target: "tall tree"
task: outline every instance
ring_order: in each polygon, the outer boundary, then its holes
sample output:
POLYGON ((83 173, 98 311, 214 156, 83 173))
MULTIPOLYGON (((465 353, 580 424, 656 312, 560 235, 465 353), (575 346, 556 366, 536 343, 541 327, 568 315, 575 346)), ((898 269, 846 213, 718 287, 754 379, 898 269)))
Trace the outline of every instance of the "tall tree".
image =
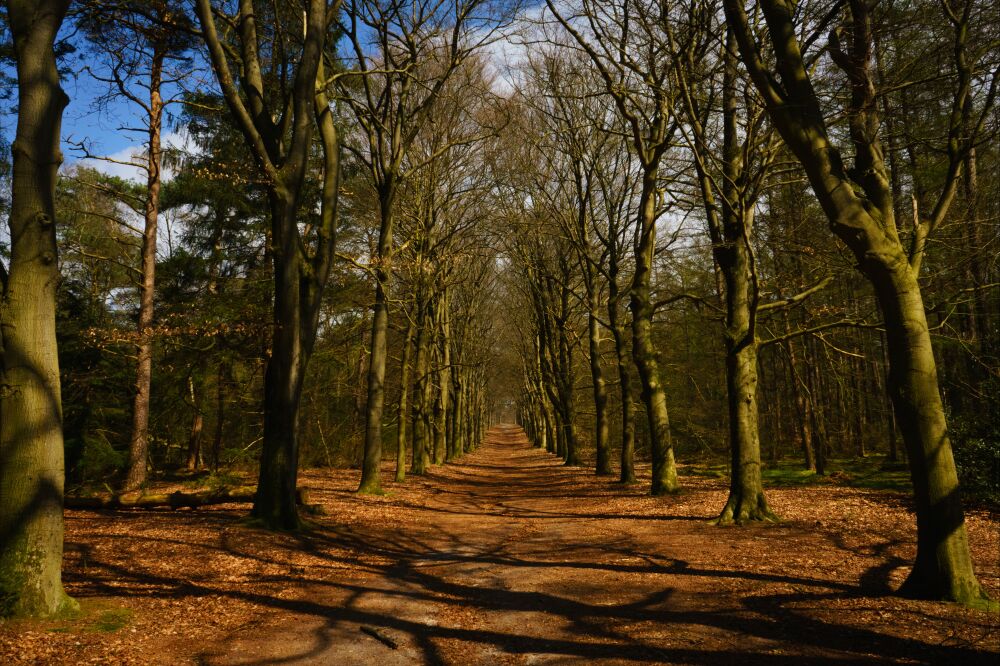
POLYGON ((94 77, 110 86, 107 98, 123 99, 142 110, 145 127, 145 154, 141 166, 146 176, 140 275, 136 371, 128 464, 122 484, 123 491, 135 490, 145 483, 147 475, 149 440, 150 396, 152 382, 153 332, 156 259, 162 173, 162 130, 164 111, 172 100, 164 97, 164 87, 175 85, 190 73, 185 53, 192 45, 190 27, 182 9, 171 0, 155 0, 140 3, 128 0, 85 5, 82 22, 93 48, 106 63, 104 68, 91 70, 94 77))
MULTIPOLYGON (((712 53, 713 35, 723 31, 715 26, 711 3, 695 2, 689 3, 690 22, 703 25, 700 39, 687 41, 683 50, 672 55, 684 118, 681 124, 691 152, 715 261, 722 275, 721 285, 725 304, 725 325, 724 336, 730 455, 730 495, 717 521, 721 524, 774 519, 765 496, 761 476, 758 395, 758 360, 757 319, 760 306, 760 288, 753 244, 753 226, 756 202, 776 151, 754 95, 740 89, 742 79, 738 76, 736 46, 728 29, 718 54, 712 53), (710 129, 722 125, 721 143, 709 136, 710 129), (716 96, 721 95, 721 108, 714 109, 716 96)), ((671 46, 673 29, 667 25, 671 46)))
POLYGON ((59 148, 62 113, 69 99, 60 86, 54 44, 69 5, 69 0, 8 0, 7 13, 17 70, 18 116, 13 152, 12 197, 9 221, 10 241, 10 267, 0 267, 2 298, 0 302, 0 436, 0 615, 48 616, 75 605, 62 588, 64 458, 60 380, 55 326, 56 292, 60 281, 55 232, 55 185, 62 154, 59 148))
MULTIPOLYGON (((850 95, 845 108, 836 110, 846 115, 853 159, 850 165, 832 137, 821 97, 814 86, 806 51, 823 25, 801 37, 799 6, 788 0, 758 0, 769 40, 763 52, 741 0, 724 0, 726 18, 736 37, 743 62, 766 105, 771 120, 801 164, 835 234, 848 246, 874 290, 885 323, 889 360, 889 392, 908 453, 916 503, 918 536, 916 562, 901 591, 918 596, 972 602, 985 597, 973 570, 957 478, 937 376, 937 370, 918 276, 929 233, 942 221, 954 198, 964 158, 976 138, 964 133, 963 113, 976 102, 971 92, 973 64, 968 59, 967 37, 972 0, 960 10, 943 1, 942 8, 953 27, 954 90, 947 142, 948 166, 929 216, 914 220, 915 231, 909 248, 904 247, 896 223, 889 170, 884 158, 872 57, 872 5, 866 0, 849 0, 827 19, 837 21, 830 33, 829 54, 845 76, 850 95)), ((996 73, 976 115, 984 118, 997 93, 996 73)))
POLYGON ((215 74, 227 105, 242 132, 266 184, 270 214, 270 249, 274 281, 273 331, 264 387, 264 433, 257 490, 252 515, 270 528, 295 529, 299 524, 295 498, 299 449, 299 408, 304 377, 316 338, 321 301, 333 261, 339 171, 340 141, 327 94, 328 46, 340 0, 310 0, 301 8, 298 3, 256 3, 251 0, 240 0, 232 17, 208 0, 197 0, 197 13, 215 74), (303 226, 303 197, 315 135, 322 149, 320 195, 318 218, 303 226))
POLYGON ((569 15, 551 0, 546 0, 547 7, 584 52, 590 57, 628 130, 634 152, 642 170, 633 257, 635 265, 630 291, 633 355, 640 379, 642 396, 651 430, 653 461, 651 494, 659 495, 679 490, 666 395, 652 334, 655 305, 651 293, 653 266, 656 250, 657 220, 663 214, 664 184, 663 158, 675 142, 678 126, 672 115, 677 93, 670 84, 671 66, 663 57, 665 38, 662 28, 664 23, 674 20, 675 7, 669 1, 652 7, 647 3, 629 1, 614 6, 586 0, 575 14, 569 15))

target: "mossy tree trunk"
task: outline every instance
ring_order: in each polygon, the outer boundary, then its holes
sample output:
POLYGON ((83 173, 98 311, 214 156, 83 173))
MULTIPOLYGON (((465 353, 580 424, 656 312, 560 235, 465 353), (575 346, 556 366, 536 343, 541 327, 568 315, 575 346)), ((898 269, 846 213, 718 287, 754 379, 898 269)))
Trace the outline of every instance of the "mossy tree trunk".
POLYGON ((408 411, 408 400, 410 388, 411 356, 414 345, 414 320, 409 319, 404 337, 401 363, 400 382, 400 395, 397 407, 397 437, 395 482, 401 482, 405 481, 406 450, 408 411))
POLYGON ((431 388, 429 380, 429 354, 430 350, 428 313, 429 307, 423 294, 417 293, 417 311, 414 373, 415 377, 412 416, 412 441, 411 448, 412 454, 411 473, 421 475, 425 473, 429 462, 428 444, 429 440, 428 424, 429 420, 427 412, 431 388))
POLYGON ((721 123, 723 128, 721 145, 714 144, 704 128, 711 126, 715 109, 704 107, 699 96, 693 90, 698 42, 694 41, 674 59, 690 132, 693 137, 691 148, 700 189, 715 262, 722 277, 721 291, 725 306, 724 341, 730 454, 731 458, 729 497, 717 520, 718 525, 773 520, 762 485, 758 406, 758 344, 756 332, 759 298, 754 252, 752 245, 755 194, 771 163, 766 137, 761 137, 751 116, 760 109, 744 108, 744 130, 740 132, 735 44, 729 30, 722 51, 721 123))
POLYGON ((632 314, 632 327, 633 355, 640 379, 641 394, 651 432, 652 460, 651 494, 658 495, 674 492, 680 489, 674 457, 665 392, 660 379, 656 350, 652 340, 652 318, 654 309, 650 296, 650 288, 655 241, 657 169, 645 169, 639 203, 639 230, 635 247, 635 270, 630 292, 630 306, 632 314))
POLYGON ((588 282, 587 292, 589 309, 588 320, 589 357, 595 409, 595 432, 596 464, 595 471, 597 475, 613 475, 611 463, 611 449, 609 437, 608 408, 608 394, 601 361, 601 341, 599 315, 599 302, 596 281, 591 271, 587 270, 591 275, 588 282))
POLYGON ((18 110, 16 133, 13 145, 12 200, 9 220, 10 240, 10 268, 0 267, 2 294, 0 301, 0 506, 0 616, 46 617, 74 605, 62 587, 64 460, 61 399, 55 323, 56 295, 60 279, 56 247, 54 196, 58 168, 63 158, 59 147, 62 113, 69 100, 60 85, 53 45, 69 4, 67 0, 12 0, 7 3, 9 29, 13 38, 17 80, 18 110))
POLYGON ((898 237, 889 175, 883 157, 875 86, 871 73, 872 30, 869 4, 862 0, 848 0, 841 29, 850 37, 844 52, 840 29, 831 33, 829 53, 847 77, 851 94, 847 114, 855 166, 848 170, 839 149, 831 143, 819 98, 813 87, 797 36, 795 5, 785 0, 760 0, 777 72, 766 69, 741 0, 724 0, 726 17, 737 39, 744 64, 767 105, 770 118, 803 167, 833 231, 855 255, 859 268, 872 284, 885 324, 889 359, 889 387, 894 410, 910 460, 917 518, 917 553, 914 567, 900 591, 917 596, 974 603, 986 597, 975 577, 931 341, 918 276, 928 235, 942 221, 954 197, 965 149, 974 145, 975 137, 962 136, 962 111, 970 102, 971 78, 964 41, 968 34, 968 14, 949 16, 955 32, 956 86, 948 138, 948 168, 929 219, 917 219, 913 242, 908 252, 898 237))
POLYGON ((440 429, 442 441, 441 446, 445 460, 449 461, 457 457, 458 453, 453 444, 454 435, 452 414, 454 410, 455 397, 452 391, 452 348, 451 305, 449 301, 449 293, 446 288, 442 294, 441 321, 441 364, 439 370, 438 377, 441 394, 441 404, 440 429))
MULTIPOLYGON (((391 258, 394 223, 393 207, 395 199, 395 181, 391 173, 386 175, 379 192, 380 227, 374 260, 375 288, 370 339, 370 356, 368 370, 365 435, 363 453, 362 472, 358 492, 366 494, 378 494, 382 492, 380 469, 382 453, 382 426, 385 396, 385 377, 387 360, 388 312, 391 272, 389 268, 391 258)), ((420 358, 419 343, 416 357, 420 358)), ((418 382, 421 370, 417 371, 418 382)), ((415 394, 415 401, 420 399, 415 394)))

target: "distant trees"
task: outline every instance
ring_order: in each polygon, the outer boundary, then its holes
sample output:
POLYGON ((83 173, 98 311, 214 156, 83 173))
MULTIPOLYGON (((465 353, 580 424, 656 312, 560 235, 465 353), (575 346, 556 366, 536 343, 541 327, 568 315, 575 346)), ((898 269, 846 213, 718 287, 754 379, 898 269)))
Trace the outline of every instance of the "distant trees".
MULTIPOLYGON (((365 493, 381 493, 379 466, 381 459, 390 297, 398 196, 409 180, 451 146, 447 141, 431 154, 413 155, 414 144, 440 102, 442 91, 455 73, 475 51, 491 41, 502 21, 486 0, 464 0, 446 10, 439 0, 422 0, 385 5, 368 0, 350 0, 346 3, 344 32, 352 52, 353 70, 339 80, 340 98, 356 120, 360 142, 351 151, 364 166, 376 195, 379 217, 378 239, 372 256, 375 281, 366 408, 365 457, 359 491, 365 493)), ((422 362, 422 341, 416 342, 417 366, 422 362)), ((420 474, 424 465, 420 461, 413 470, 420 474)), ((426 380, 417 367, 417 382, 426 380)), ((423 331, 418 323, 417 336, 423 331)))

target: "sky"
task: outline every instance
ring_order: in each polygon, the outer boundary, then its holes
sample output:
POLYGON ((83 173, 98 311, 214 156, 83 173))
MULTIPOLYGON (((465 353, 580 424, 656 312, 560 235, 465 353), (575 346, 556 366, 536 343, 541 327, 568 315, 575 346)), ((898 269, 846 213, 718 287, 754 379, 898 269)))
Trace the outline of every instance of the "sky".
MULTIPOLYGON (((109 85, 96 79, 84 70, 73 76, 64 78, 62 85, 71 101, 64 112, 62 129, 64 165, 85 164, 108 174, 144 182, 146 176, 141 169, 119 163, 135 161, 140 155, 147 139, 141 109, 134 104, 119 97, 104 99, 109 85), (110 158, 113 162, 85 157, 88 154, 110 158)), ((177 147, 184 145, 184 137, 173 125, 172 118, 179 110, 178 103, 167 107, 161 141, 164 147, 170 146, 177 147)), ((164 87, 164 99, 179 93, 178 85, 164 87)))
MULTIPOLYGON (((64 77, 62 84, 71 101, 64 113, 62 127, 64 166, 69 168, 75 164, 86 164, 109 174, 140 181, 145 179, 143 170, 120 163, 132 161, 142 150, 146 138, 143 132, 125 129, 142 127, 141 110, 131 103, 120 98, 101 101, 107 90, 107 84, 97 80, 84 69, 86 65, 96 66, 91 55, 82 50, 68 56, 62 67, 76 73, 64 77), (111 158, 115 162, 110 162, 84 157, 87 153, 111 158)), ((523 57, 523 47, 509 38, 488 46, 488 51, 496 64, 498 92, 504 93, 512 90, 517 84, 509 78, 508 67, 523 57)), ((185 145, 185 138, 171 120, 169 108, 163 131, 163 144, 178 147, 185 145)), ((0 130, 8 141, 13 140, 16 118, 15 113, 8 113, 0 125, 0 130)), ((536 19, 542 3, 529 2, 528 16, 536 19)), ((173 90, 165 90, 165 97, 179 92, 175 85, 173 90)), ((173 105, 174 112, 179 111, 178 105, 173 105)))

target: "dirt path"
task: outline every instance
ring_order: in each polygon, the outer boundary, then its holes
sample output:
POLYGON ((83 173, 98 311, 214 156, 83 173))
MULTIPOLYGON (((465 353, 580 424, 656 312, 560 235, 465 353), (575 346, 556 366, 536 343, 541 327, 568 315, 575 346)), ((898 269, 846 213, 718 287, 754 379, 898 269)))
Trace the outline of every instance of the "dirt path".
POLYGON ((383 558, 377 574, 359 583, 334 576, 304 588, 302 597, 282 604, 287 611, 232 636, 198 655, 206 663, 398 664, 591 663, 786 663, 894 660, 934 663, 995 663, 996 631, 989 618, 939 604, 918 604, 868 596, 879 592, 887 569, 884 557, 862 576, 866 590, 836 565, 850 554, 849 547, 825 563, 823 549, 838 549, 822 535, 803 534, 800 524, 722 531, 691 515, 620 513, 622 496, 613 485, 582 477, 583 470, 563 468, 550 456, 528 447, 519 429, 497 429, 487 445, 461 463, 436 472, 406 505, 417 519, 390 531, 334 528, 323 539, 383 558), (962 644, 956 633, 970 628, 979 645, 962 644), (817 558, 811 567, 795 567, 798 556, 817 558), (777 554, 782 561, 766 563, 777 554))
MULTIPOLYGON (((500 427, 476 453, 402 484, 390 483, 385 497, 358 497, 356 470, 318 470, 305 473, 302 482, 328 511, 306 535, 280 535, 245 527, 245 504, 187 511, 67 511, 66 588, 84 605, 84 617, 69 623, 0 624, 0 663, 233 664, 585 664, 597 663, 776 664, 881 662, 972 665, 998 663, 1000 617, 947 604, 904 600, 885 594, 900 583, 913 556, 914 524, 903 497, 837 486, 769 490, 772 506, 786 519, 778 525, 721 529, 706 522, 725 502, 722 480, 686 476, 681 496, 649 498, 644 485, 625 487, 582 468, 565 468, 552 456, 528 446, 520 429, 500 427)), ((970 511, 967 524, 981 579, 997 597, 999 547, 996 517, 970 511)))

